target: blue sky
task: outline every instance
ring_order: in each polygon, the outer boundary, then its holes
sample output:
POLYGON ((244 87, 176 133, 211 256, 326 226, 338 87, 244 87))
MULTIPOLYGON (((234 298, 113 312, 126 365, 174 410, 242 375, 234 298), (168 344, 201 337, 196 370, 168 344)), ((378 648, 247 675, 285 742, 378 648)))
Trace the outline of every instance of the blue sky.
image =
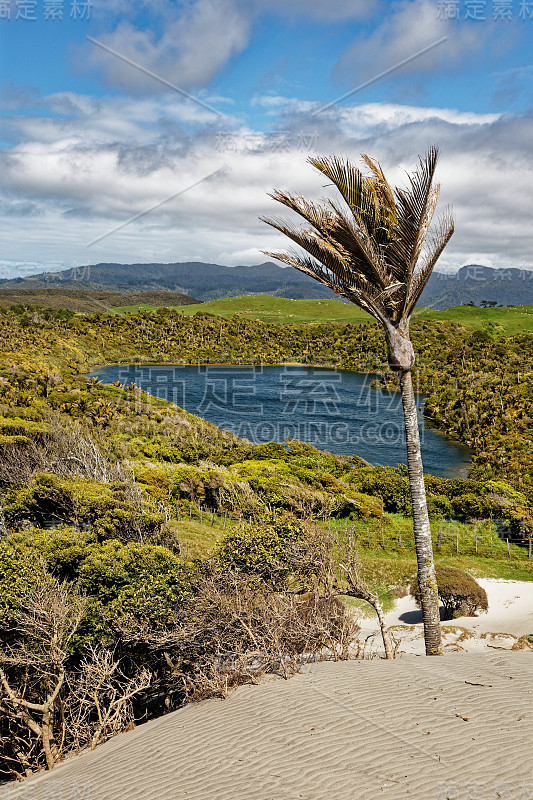
POLYGON ((279 236, 258 221, 258 215, 275 211, 266 192, 283 187, 319 198, 327 193, 305 158, 311 154, 337 152, 357 160, 361 152, 370 152, 398 181, 433 141, 441 148, 442 203, 453 203, 458 227, 439 268, 453 270, 471 261, 498 266, 532 266, 530 213, 532 194, 531 140, 533 3, 526 0, 329 0, 239 0, 137 1, 0 0, 0 69, 2 105, 0 140, 0 230, 3 277, 103 261, 212 261, 229 264, 261 262, 261 249, 279 249, 279 236))

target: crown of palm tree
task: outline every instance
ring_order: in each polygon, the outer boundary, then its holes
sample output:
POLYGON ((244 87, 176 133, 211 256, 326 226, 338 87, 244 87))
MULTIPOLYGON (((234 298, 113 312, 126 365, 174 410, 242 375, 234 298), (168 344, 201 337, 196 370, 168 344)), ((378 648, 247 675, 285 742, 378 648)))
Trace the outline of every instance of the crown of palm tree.
POLYGON ((419 166, 409 178, 409 186, 391 188, 379 164, 366 155, 361 156, 370 170, 366 176, 350 162, 337 157, 309 158, 309 162, 328 178, 339 190, 345 203, 345 208, 330 200, 324 205, 317 205, 280 190, 270 194, 272 198, 295 211, 312 226, 301 230, 282 220, 262 217, 264 221, 288 236, 310 255, 264 251, 266 255, 282 261, 313 277, 368 312, 387 326, 407 323, 441 253, 454 231, 453 216, 448 209, 431 232, 430 227, 441 187, 433 182, 438 156, 438 149, 432 146, 426 156, 419 159, 419 166))

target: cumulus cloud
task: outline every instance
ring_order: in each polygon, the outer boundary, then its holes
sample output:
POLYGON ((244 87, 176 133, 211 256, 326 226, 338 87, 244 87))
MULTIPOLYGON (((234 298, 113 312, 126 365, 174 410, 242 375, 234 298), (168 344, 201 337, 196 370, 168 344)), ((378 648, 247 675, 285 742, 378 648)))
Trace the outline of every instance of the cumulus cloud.
POLYGON ((306 163, 308 155, 338 153, 356 160, 363 151, 379 159, 391 179, 401 183, 431 142, 441 146, 440 176, 442 205, 452 203, 458 227, 438 267, 454 269, 472 261, 503 266, 531 266, 530 210, 533 198, 533 165, 530 158, 532 115, 490 115, 444 109, 372 103, 332 109, 315 117, 297 102, 284 104, 278 127, 271 133, 251 130, 228 119, 226 130, 212 124, 190 126, 169 98, 136 100, 54 96, 41 100, 41 107, 70 108, 69 117, 11 117, 12 133, 21 142, 0 156, 4 187, 0 217, 9 236, 2 255, 12 263, 59 262, 64 266, 100 262, 203 260, 229 264, 261 262, 261 250, 286 247, 283 237, 260 222, 258 216, 282 211, 266 193, 280 187, 317 199, 334 194, 322 177, 306 163), (211 180, 201 180, 222 168, 211 180), (88 248, 90 242, 103 236, 102 240, 88 248))
POLYGON ((196 2, 186 3, 179 13, 172 3, 160 3, 149 9, 159 23, 147 28, 145 22, 141 27, 126 17, 113 31, 99 35, 96 39, 119 55, 115 55, 93 43, 87 43, 90 62, 101 70, 107 82, 128 92, 155 94, 168 91, 168 85, 145 73, 149 71, 185 91, 206 86, 231 58, 242 51, 248 43, 251 21, 249 15, 243 14, 234 2, 223 0, 196 0, 196 2))
MULTIPOLYGON (((157 0, 153 2, 115 0, 93 1, 98 8, 98 18, 105 20, 108 29, 94 38, 114 53, 93 43, 84 44, 85 64, 97 68, 108 85, 137 94, 160 94, 169 88, 163 81, 170 82, 185 91, 198 90, 206 86, 236 56, 243 52, 248 45, 253 25, 265 13, 296 19, 305 14, 306 18, 331 23, 349 22, 369 16, 379 7, 379 0, 332 0, 326 3, 321 0, 266 0, 188 0, 179 3, 174 0, 157 0), (152 76, 146 75, 146 70, 161 78, 163 82, 152 76)), ((77 49, 72 64, 79 65, 79 53, 77 49)))
MULTIPOLYGON (((422 73, 441 67, 458 71, 466 62, 476 56, 481 46, 494 46, 495 35, 494 26, 481 23, 474 24, 444 19, 439 15, 439 4, 431 0, 403 0, 392 5, 382 20, 370 33, 356 39, 340 57, 335 72, 338 79, 356 84, 370 79, 375 75, 411 58, 416 54, 445 37, 445 41, 400 67, 399 74, 422 73)), ((508 35, 499 27, 497 40, 500 47, 508 35)))

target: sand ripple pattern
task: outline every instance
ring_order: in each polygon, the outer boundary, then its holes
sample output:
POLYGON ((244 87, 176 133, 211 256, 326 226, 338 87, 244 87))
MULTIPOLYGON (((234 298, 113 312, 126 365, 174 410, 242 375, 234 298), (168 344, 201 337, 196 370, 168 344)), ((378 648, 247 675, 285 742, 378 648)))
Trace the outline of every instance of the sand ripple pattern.
POLYGON ((475 653, 433 658, 406 656, 391 663, 380 660, 319 664, 287 681, 269 678, 259 686, 243 686, 224 700, 215 699, 187 707, 150 722, 21 785, 4 787, 0 794, 3 800, 176 800, 392 800, 403 798, 426 800, 533 800, 533 653, 479 654, 475 653))

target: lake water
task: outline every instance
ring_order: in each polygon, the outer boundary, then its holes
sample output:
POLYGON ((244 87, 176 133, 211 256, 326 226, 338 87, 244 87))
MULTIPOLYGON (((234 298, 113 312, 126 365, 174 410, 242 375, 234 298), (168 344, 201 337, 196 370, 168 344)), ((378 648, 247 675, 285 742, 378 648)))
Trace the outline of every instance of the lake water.
MULTIPOLYGON (((402 404, 400 394, 384 392, 369 385, 376 376, 332 369, 295 366, 259 367, 209 366, 149 366, 129 365, 102 367, 90 373, 106 383, 133 383, 151 394, 171 401, 190 412, 255 443, 296 438, 333 453, 347 455, 357 454, 374 465, 395 465, 406 462, 402 404)), ((470 463, 469 450, 427 426, 419 411, 424 472, 443 477, 465 477, 470 463)), ((418 395, 418 405, 423 404, 423 395, 418 395)))

